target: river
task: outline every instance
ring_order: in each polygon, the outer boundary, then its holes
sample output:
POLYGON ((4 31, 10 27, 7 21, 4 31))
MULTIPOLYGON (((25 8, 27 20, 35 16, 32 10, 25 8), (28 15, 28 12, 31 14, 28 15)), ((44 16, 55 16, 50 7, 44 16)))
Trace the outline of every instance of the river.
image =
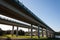
POLYGON ((54 37, 59 38, 60 38, 60 34, 58 37, 57 35, 54 37))

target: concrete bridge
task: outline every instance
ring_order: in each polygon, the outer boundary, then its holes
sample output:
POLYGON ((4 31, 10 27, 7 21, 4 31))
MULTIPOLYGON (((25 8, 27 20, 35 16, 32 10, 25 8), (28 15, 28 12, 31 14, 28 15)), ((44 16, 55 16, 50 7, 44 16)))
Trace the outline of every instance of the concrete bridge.
POLYGON ((7 25, 12 25, 12 36, 14 32, 14 26, 17 26, 16 36, 18 36, 18 27, 28 28, 28 29, 31 29, 31 39, 33 37, 32 33, 33 33, 33 29, 38 30, 38 35, 37 36, 38 36, 38 38, 40 38, 40 32, 39 31, 42 31, 42 37, 44 37, 44 34, 43 31, 45 31, 46 32, 46 37, 50 37, 50 38, 53 38, 54 37, 54 33, 56 32, 48 26, 47 24, 45 24, 41 19, 38 18, 35 14, 33 14, 33 12, 30 11, 30 10, 27 8, 20 2, 18 0, 0 0, 0 15, 3 15, 21 21, 25 22, 31 25, 22 24, 16 21, 12 21, 8 19, 5 19, 0 17, 0 24, 7 24, 7 25), (37 28, 35 27, 34 26, 37 26, 37 28), (33 26, 33 25, 35 25, 33 26), (42 28, 40 29, 40 28, 42 28), (44 30, 45 29, 45 30, 44 30))

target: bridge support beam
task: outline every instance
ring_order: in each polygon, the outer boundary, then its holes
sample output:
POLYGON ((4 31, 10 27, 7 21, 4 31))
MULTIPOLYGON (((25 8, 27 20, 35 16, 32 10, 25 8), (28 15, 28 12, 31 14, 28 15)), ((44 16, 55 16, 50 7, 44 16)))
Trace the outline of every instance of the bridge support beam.
POLYGON ((51 33, 51 38, 55 37, 54 36, 52 30, 51 33))
POLYGON ((18 28, 17 26, 16 35, 17 37, 18 35, 18 28))
POLYGON ((51 31, 51 38, 53 38, 53 33, 51 31))
POLYGON ((49 39, 50 37, 50 31, 48 31, 49 35, 49 39))
POLYGON ((50 35, 49 30, 47 30, 47 36, 49 39, 50 35))
POLYGON ((51 33, 49 29, 48 33, 49 31, 49 38, 51 38, 51 33))
POLYGON ((42 37, 44 37, 43 28, 42 29, 42 37))
POLYGON ((48 30, 46 28, 46 37, 48 37, 48 30))
POLYGON ((13 25, 11 33, 13 37, 14 31, 14 27, 13 25))
POLYGON ((33 25, 31 23, 31 40, 33 37, 32 38, 33 35, 33 25))
POLYGON ((29 34, 29 27, 28 29, 28 36, 29 34))
POLYGON ((52 37, 55 38, 55 34, 56 33, 52 32, 52 37))
POLYGON ((50 32, 50 39, 51 37, 51 30, 50 32))
POLYGON ((38 37, 40 40, 40 31, 39 33, 40 27, 38 25, 38 37))

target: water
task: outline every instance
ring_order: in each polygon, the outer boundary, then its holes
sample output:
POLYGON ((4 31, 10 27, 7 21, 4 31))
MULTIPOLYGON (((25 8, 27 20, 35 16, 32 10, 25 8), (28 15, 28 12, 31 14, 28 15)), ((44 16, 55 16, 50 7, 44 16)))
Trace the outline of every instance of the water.
POLYGON ((56 36, 58 35, 54 36, 57 38, 60 38, 60 35, 56 36))

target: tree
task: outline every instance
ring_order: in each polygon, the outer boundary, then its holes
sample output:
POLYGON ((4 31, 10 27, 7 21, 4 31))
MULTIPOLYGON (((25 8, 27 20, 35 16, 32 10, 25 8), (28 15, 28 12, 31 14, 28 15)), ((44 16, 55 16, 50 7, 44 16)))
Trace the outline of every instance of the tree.
POLYGON ((18 33, 20 35, 25 35, 25 32, 23 30, 19 30, 18 33))
POLYGON ((6 33, 7 34, 11 34, 11 30, 7 30, 6 33))
POLYGON ((3 31, 0 27, 0 36, 2 36, 3 35, 3 31))
POLYGON ((16 34, 16 30, 14 30, 14 34, 16 34))

